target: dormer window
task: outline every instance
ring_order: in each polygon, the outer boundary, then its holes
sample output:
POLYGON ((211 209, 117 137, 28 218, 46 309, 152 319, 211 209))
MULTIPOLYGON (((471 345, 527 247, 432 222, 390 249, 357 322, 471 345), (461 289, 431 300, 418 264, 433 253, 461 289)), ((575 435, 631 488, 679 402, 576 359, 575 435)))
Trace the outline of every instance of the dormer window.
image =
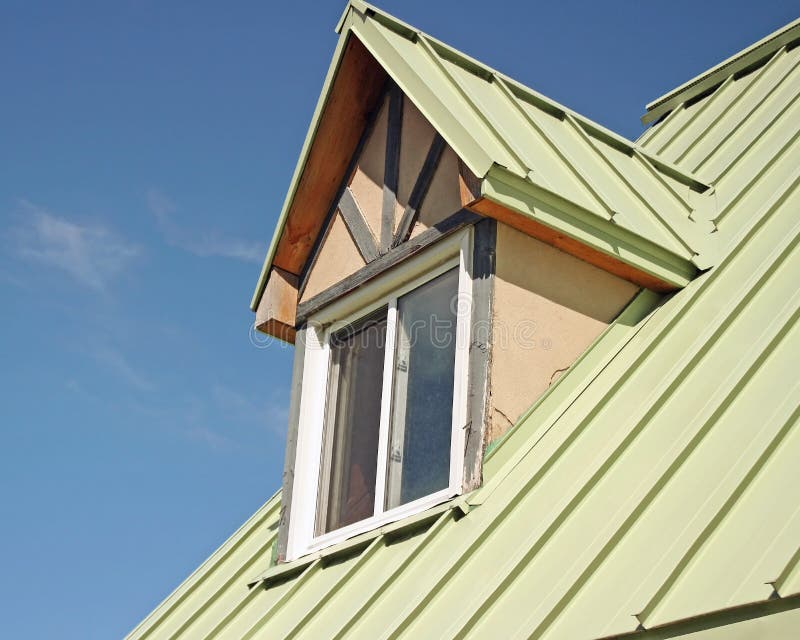
POLYGON ((650 205, 648 198, 680 197, 686 180, 652 164, 640 151, 621 153, 619 141, 526 93, 493 74, 474 73, 473 64, 446 57, 434 75, 452 69, 454 82, 470 84, 456 93, 415 92, 414 67, 398 57, 401 78, 391 78, 356 36, 344 43, 295 176, 254 299, 258 329, 297 345, 282 495, 282 512, 275 553, 278 562, 291 560, 428 508, 482 485, 484 459, 644 287, 663 292, 684 286, 695 270, 686 257, 656 246, 655 239, 674 236, 647 207, 675 211, 672 200, 650 205), (509 123, 523 137, 504 138, 473 110, 486 98, 493 121, 509 123), (583 144, 592 160, 577 166, 558 147, 583 144), (651 186, 633 195, 619 192, 629 181, 651 186), (526 157, 505 153, 526 144, 526 157), (623 179, 607 180, 614 171, 623 179))
POLYGON ((472 234, 470 229, 428 250, 426 254, 373 281, 348 298, 308 318, 291 525, 287 555, 289 559, 432 506, 461 493, 464 462, 464 431, 467 396, 467 357, 469 344, 471 276, 468 269, 472 234))

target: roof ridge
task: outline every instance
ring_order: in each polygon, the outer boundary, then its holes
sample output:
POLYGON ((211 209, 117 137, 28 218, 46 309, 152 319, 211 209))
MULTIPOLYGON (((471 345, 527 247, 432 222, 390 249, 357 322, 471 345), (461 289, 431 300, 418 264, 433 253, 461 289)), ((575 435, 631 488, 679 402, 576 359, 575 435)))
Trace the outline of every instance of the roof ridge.
POLYGON ((560 118, 566 115, 572 116, 591 137, 607 143, 627 153, 639 152, 652 161, 664 172, 700 192, 707 190, 711 185, 700 179, 692 172, 667 161, 652 151, 565 105, 545 95, 533 88, 433 36, 362 0, 349 0, 336 29, 340 34, 346 25, 346 18, 351 9, 375 19, 388 28, 406 37, 421 38, 433 47, 439 55, 469 72, 488 80, 495 76, 500 78, 508 84, 517 97, 546 110, 558 113, 560 118))
POLYGON ((644 125, 656 120, 672 110, 679 104, 697 96, 715 87, 731 76, 761 62, 783 47, 800 39, 800 17, 774 31, 768 35, 656 99, 646 105, 646 113, 640 118, 644 125))

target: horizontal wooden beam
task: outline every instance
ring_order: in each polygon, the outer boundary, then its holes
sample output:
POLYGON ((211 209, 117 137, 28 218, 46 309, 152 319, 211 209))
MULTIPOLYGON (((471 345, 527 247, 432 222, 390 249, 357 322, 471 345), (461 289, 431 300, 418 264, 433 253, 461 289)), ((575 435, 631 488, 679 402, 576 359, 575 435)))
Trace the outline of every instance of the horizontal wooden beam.
POLYGON ((257 308, 255 326, 259 331, 277 338, 285 342, 294 344, 295 338, 296 313, 298 300, 298 278, 294 275, 274 266, 270 272, 264 292, 257 308))
POLYGON ((311 315, 390 269, 399 263, 418 253, 443 238, 482 219, 478 214, 462 209, 422 233, 390 251, 339 282, 306 301, 298 305, 296 323, 298 327, 303 325, 311 315))

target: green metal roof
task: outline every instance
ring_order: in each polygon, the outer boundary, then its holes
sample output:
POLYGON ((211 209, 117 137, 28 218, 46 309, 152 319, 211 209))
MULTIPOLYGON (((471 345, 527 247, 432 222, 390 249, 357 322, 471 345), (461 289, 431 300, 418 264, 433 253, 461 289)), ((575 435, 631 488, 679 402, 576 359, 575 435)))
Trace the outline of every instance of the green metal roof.
POLYGON ((724 246, 751 217, 753 211, 781 185, 787 167, 798 165, 800 126, 800 58, 800 19, 744 51, 761 53, 763 57, 737 56, 710 74, 717 82, 716 88, 699 102, 691 93, 679 93, 671 111, 663 120, 646 131, 638 141, 642 146, 671 162, 678 164, 715 186, 716 210, 711 218, 720 235, 719 250, 724 250, 724 246), (741 60, 747 61, 748 67, 744 72, 738 65, 741 60))
POLYGON ((745 607, 800 607, 800 382, 796 373, 800 345, 800 121, 795 103, 800 92, 800 49, 780 49, 750 75, 730 75, 712 95, 679 107, 642 137, 641 144, 714 183, 721 246, 719 264, 653 308, 655 295, 644 292, 525 416, 484 462, 485 483, 479 490, 427 514, 366 535, 284 567, 269 567, 281 507, 277 494, 128 636, 132 638, 371 638, 596 638, 626 633, 647 639, 649 630, 718 611, 735 612, 745 607))
POLYGON ((712 226, 708 221, 715 203, 708 184, 685 170, 456 50, 365 3, 355 0, 349 3, 338 26, 340 39, 327 77, 251 303, 253 310, 257 306, 335 74, 347 37, 357 37, 422 112, 475 175, 483 179, 484 194, 522 213, 676 286, 684 286, 699 269, 711 267, 717 260, 712 226))
POLYGON ((694 99, 717 86, 727 78, 746 71, 749 67, 771 57, 776 51, 786 46, 790 46, 800 38, 800 19, 797 19, 680 86, 648 104, 642 119, 643 124, 654 122, 681 104, 694 99))

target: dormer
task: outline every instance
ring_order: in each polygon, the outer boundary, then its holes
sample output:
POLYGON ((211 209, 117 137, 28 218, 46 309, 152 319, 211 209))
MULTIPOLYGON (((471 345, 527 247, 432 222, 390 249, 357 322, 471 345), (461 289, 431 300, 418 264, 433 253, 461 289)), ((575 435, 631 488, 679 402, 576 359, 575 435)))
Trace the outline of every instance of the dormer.
POLYGON ((451 500, 481 485, 483 456, 643 290, 665 293, 680 289, 715 261, 712 191, 698 179, 586 119, 364 3, 352 1, 338 24, 339 41, 251 304, 259 330, 296 345, 277 559, 291 560, 451 500))

